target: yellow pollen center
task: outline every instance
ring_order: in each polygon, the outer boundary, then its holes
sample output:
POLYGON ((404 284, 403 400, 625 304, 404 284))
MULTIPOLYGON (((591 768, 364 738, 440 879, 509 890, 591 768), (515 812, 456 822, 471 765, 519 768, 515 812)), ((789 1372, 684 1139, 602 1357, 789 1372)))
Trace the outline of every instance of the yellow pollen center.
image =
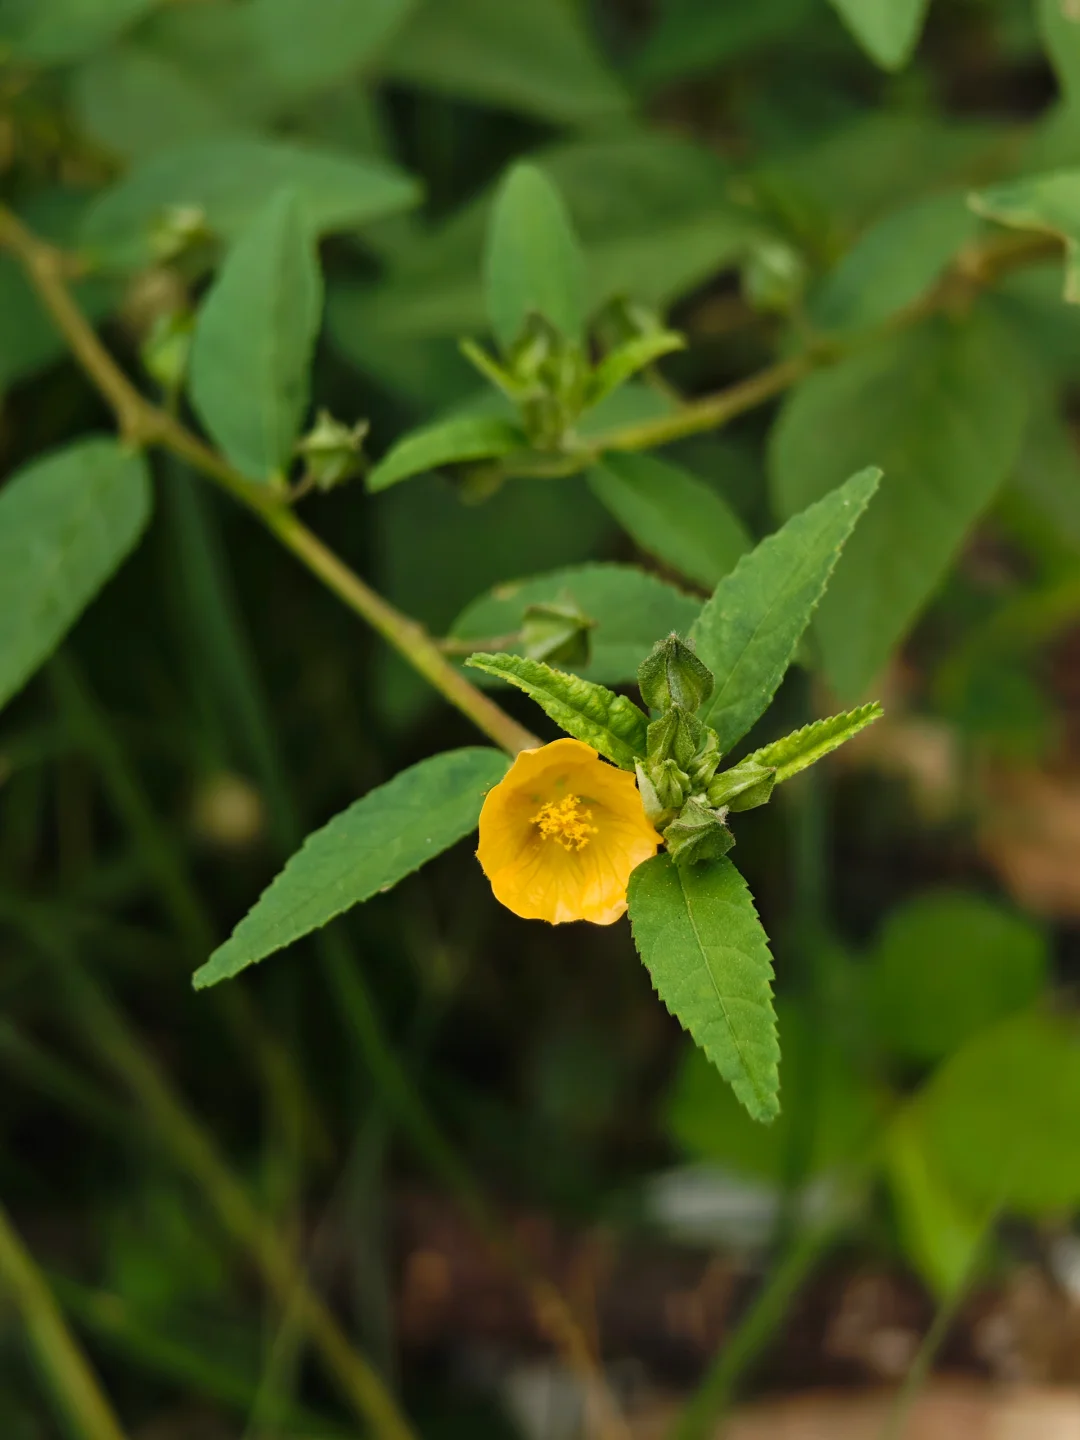
POLYGON ((598 828, 587 823, 592 817, 591 810, 582 808, 580 798, 574 795, 567 795, 563 799, 545 803, 531 819, 531 823, 537 825, 543 838, 554 840, 567 851, 580 851, 589 843, 591 836, 599 833, 598 828))

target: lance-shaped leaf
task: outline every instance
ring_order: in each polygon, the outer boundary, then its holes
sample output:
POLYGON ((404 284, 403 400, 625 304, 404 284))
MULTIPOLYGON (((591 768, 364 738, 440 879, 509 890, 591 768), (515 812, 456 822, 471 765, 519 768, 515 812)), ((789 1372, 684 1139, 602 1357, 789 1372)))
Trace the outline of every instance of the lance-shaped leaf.
POLYGON ((814 722, 752 753, 744 763, 775 769, 774 781, 779 784, 819 761, 883 715, 879 702, 871 702, 849 712, 845 712, 814 722))
POLYGON ((234 245, 198 316, 191 353, 191 395, 201 419, 236 467, 255 480, 264 480, 287 469, 308 402, 310 362, 322 310, 322 283, 313 234, 294 192, 279 190, 234 245))
POLYGON ((991 187, 970 197, 970 205, 979 214, 1013 228, 1041 231, 1060 238, 1065 246, 1066 267, 1064 297, 1067 302, 1080 304, 1080 170, 1069 170, 1025 178, 991 187))
POLYGON ((727 858, 681 869, 664 853, 634 870, 627 890, 634 940, 661 999, 717 1068, 754 1119, 769 1123, 779 1112, 779 1051, 771 985, 773 970, 768 943, 746 883, 727 858))
POLYGON ((643 712, 627 698, 579 677, 517 655, 478 653, 466 660, 467 665, 503 679, 528 694, 560 728, 572 736, 588 744, 621 768, 634 771, 637 759, 646 753, 648 721, 643 712))
POLYGON ((713 671, 717 685, 700 717, 718 733, 722 751, 727 752, 750 728, 768 706, 794 654, 797 644, 822 596, 842 548, 879 483, 881 471, 871 468, 861 471, 790 521, 741 559, 733 571, 721 581, 690 632, 702 661, 713 671))
POLYGON ((528 446, 521 428, 500 417, 472 415, 457 417, 416 430, 399 440, 367 476, 367 486, 370 491, 380 491, 407 478, 456 462, 499 457, 528 446))
POLYGON ((45 661, 86 606, 135 545, 144 528, 150 512, 150 487, 144 458, 109 439, 95 438, 74 444, 36 461, 17 473, 0 491, 0 706, 16 693, 39 665, 45 661))
POLYGON ((505 775, 508 759, 495 749, 472 747, 439 754, 407 769, 350 806, 308 837, 232 934, 194 975, 195 988, 205 988, 231 977, 270 954, 326 924, 351 907, 385 891, 475 829, 485 793, 505 775))

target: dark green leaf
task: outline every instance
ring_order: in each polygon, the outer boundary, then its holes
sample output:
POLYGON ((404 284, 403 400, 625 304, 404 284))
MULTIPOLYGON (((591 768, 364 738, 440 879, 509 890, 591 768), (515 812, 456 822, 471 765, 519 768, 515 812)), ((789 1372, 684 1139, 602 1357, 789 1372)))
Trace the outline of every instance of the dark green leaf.
POLYGON ((1049 959, 1046 938, 1040 928, 1022 916, 976 894, 943 892, 919 897, 890 914, 871 957, 870 988, 879 1030, 884 1042, 902 1059, 921 1062, 941 1060, 983 1029, 1034 1002, 1046 981, 1049 959))
POLYGON ((150 493, 145 460, 108 439, 91 439, 75 443, 25 467, 0 489, 0 704, 6 703, 53 651, 74 622, 138 541, 150 513, 150 493))
POLYGON ((347 159, 338 155, 251 139, 222 138, 187 145, 161 153, 134 168, 126 177, 105 191, 88 210, 82 229, 81 241, 102 265, 135 269, 152 261, 151 233, 169 206, 202 210, 211 229, 227 239, 235 238, 278 191, 289 187, 298 194, 310 225, 317 234, 354 228, 414 205, 420 197, 417 185, 400 171, 379 162, 347 159))
POLYGON ((3 0, 0 10, 0 44, 10 45, 17 58, 45 66, 65 64, 86 54, 103 44, 132 24, 155 4, 158 0, 3 0))
POLYGON ((476 828, 485 793, 504 776, 509 762, 498 750, 478 747, 445 752, 416 764, 355 802, 308 838, 228 939, 194 975, 195 988, 204 988, 224 980, 325 924, 352 907, 391 887, 476 828))
POLYGON ((876 702, 871 702, 859 708, 814 722, 751 754, 745 762, 775 769, 775 783, 781 783, 815 763, 848 741, 883 714, 881 706, 876 702))
POLYGON ((790 515, 827 492, 856 465, 875 463, 886 472, 880 494, 846 550, 815 620, 827 675, 842 698, 863 693, 942 580, 969 529, 1012 467, 1020 444, 1026 409, 1025 363, 1009 333, 992 316, 978 312, 962 323, 942 318, 907 333, 889 337, 808 378, 787 401, 772 436, 770 461, 777 508, 790 515))
POLYGON ((667 0, 644 46, 633 59, 633 75, 647 86, 662 85, 672 80, 700 73, 794 35, 816 11, 815 0, 759 0, 753 4, 717 4, 715 0, 667 0))
POLYGON ((386 45, 413 7, 412 0, 311 0, 252 0, 251 13, 253 35, 268 71, 291 95, 325 88, 352 75, 386 45))
POLYGON ((1071 303, 1080 303, 1080 170, 1068 170, 1044 175, 1023 178, 986 189, 971 197, 971 204, 978 213, 1013 228, 1041 231, 1060 237, 1065 247, 1066 263, 1064 298, 1071 303))
POLYGON ((510 350, 531 316, 541 316, 569 340, 580 340, 585 318, 585 279, 583 258, 560 195, 542 171, 532 164, 519 163, 510 170, 497 192, 487 240, 484 269, 486 301, 491 328, 504 350, 510 350))
POLYGON ((627 890, 634 940, 662 1001, 719 1070, 754 1120, 769 1122, 779 1113, 779 1053, 771 985, 773 973, 768 943, 744 879, 727 858, 681 869, 662 853, 634 870, 627 890))
POLYGON ((516 655, 478 653, 466 660, 468 665, 504 680, 525 692, 567 733, 589 745, 621 768, 634 771, 637 758, 646 754, 648 720, 643 712, 626 697, 615 694, 604 687, 530 659, 516 655))
POLYGON ((474 638, 479 642, 518 633, 530 605, 557 603, 564 594, 596 624, 589 632, 591 659, 582 669, 583 677, 608 686, 634 683, 638 668, 658 636, 673 630, 685 635, 700 611, 700 602, 649 574, 631 566, 596 564, 556 570, 546 575, 500 584, 496 589, 472 602, 454 622, 451 633, 455 638, 474 638))
POLYGON ((740 560, 734 571, 722 580, 690 632, 701 658, 716 676, 716 689, 701 718, 718 733, 722 752, 730 750, 768 706, 793 657, 799 641, 825 591, 841 551, 879 484, 880 470, 864 469, 791 520, 740 560))
POLYGON ((899 70, 909 61, 917 43, 928 7, 928 0, 831 0, 860 46, 885 70, 899 70))
POLYGON ((576 7, 559 3, 537 3, 533 0, 422 0, 411 20, 398 31, 383 61, 386 72, 395 79, 560 122, 586 122, 626 109, 626 97, 617 80, 596 51, 576 7))
POLYGON ((367 476, 368 490, 380 491, 407 478, 454 462, 499 457, 528 446, 520 427, 505 420, 482 416, 461 416, 411 432, 398 441, 367 476))
POLYGON ((590 488, 641 548, 711 590, 752 545, 744 527, 720 495, 705 483, 672 463, 649 456, 611 453, 589 472, 590 488))
POLYGON ((285 189, 272 198, 232 248, 198 316, 191 353, 190 385, 193 402, 204 424, 235 466, 252 479, 265 480, 287 471, 308 403, 309 366, 321 316, 322 282, 313 236, 294 193, 285 189))

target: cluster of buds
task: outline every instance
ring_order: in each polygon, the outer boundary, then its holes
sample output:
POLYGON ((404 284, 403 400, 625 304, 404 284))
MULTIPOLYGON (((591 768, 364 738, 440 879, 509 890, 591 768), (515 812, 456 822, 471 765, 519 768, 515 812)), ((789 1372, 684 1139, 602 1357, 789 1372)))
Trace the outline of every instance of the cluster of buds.
POLYGON ((735 844, 726 817, 768 802, 776 779, 773 769, 748 760, 718 774, 721 751, 718 735, 697 716, 714 690, 714 677, 690 647, 674 633, 658 643, 639 669, 639 686, 643 700, 657 716, 649 725, 646 758, 637 764, 638 784, 648 819, 663 836, 668 850, 679 865, 721 858, 735 844))

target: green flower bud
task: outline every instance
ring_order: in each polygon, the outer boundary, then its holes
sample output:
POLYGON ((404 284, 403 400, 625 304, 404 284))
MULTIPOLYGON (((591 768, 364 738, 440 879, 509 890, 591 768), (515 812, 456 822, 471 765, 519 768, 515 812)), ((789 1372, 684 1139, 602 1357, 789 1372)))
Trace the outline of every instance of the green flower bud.
POLYGON ((713 778, 721 755, 718 735, 710 728, 705 728, 699 747, 688 768, 688 774, 694 791, 704 791, 713 778))
POLYGON ((640 692, 646 704, 652 709, 666 711, 674 704, 692 714, 697 711, 713 691, 714 681, 712 674, 686 643, 673 633, 656 644, 638 670, 640 692))
POLYGON ((704 730, 701 722, 678 706, 673 706, 661 717, 649 725, 647 735, 647 752, 650 759, 658 762, 672 757, 683 771, 688 771, 701 743, 704 730))
POLYGON ((665 843, 675 862, 680 866, 720 858, 734 845, 734 837, 720 816, 699 801, 692 798, 687 801, 678 817, 669 824, 664 833, 665 843))
POLYGON ((676 816, 686 796, 686 775, 678 769, 674 761, 667 760, 658 764, 638 761, 636 767, 638 786, 647 818, 654 828, 662 832, 676 816))
POLYGON ((570 597, 561 597, 557 603, 537 604, 526 606, 520 633, 521 647, 525 655, 532 659, 550 663, 582 666, 588 663, 590 652, 590 631, 597 622, 582 613, 570 597))
POLYGON ((710 805, 717 807, 725 806, 734 813, 749 810, 765 803, 770 799, 775 783, 775 768, 761 765, 750 758, 715 777, 708 787, 707 795, 710 805))
POLYGON ((328 411, 324 409, 319 411, 314 428, 297 443, 297 451, 305 459, 307 474, 316 488, 327 491, 359 473, 362 466, 361 447, 370 425, 365 421, 349 427, 334 419, 328 411))

